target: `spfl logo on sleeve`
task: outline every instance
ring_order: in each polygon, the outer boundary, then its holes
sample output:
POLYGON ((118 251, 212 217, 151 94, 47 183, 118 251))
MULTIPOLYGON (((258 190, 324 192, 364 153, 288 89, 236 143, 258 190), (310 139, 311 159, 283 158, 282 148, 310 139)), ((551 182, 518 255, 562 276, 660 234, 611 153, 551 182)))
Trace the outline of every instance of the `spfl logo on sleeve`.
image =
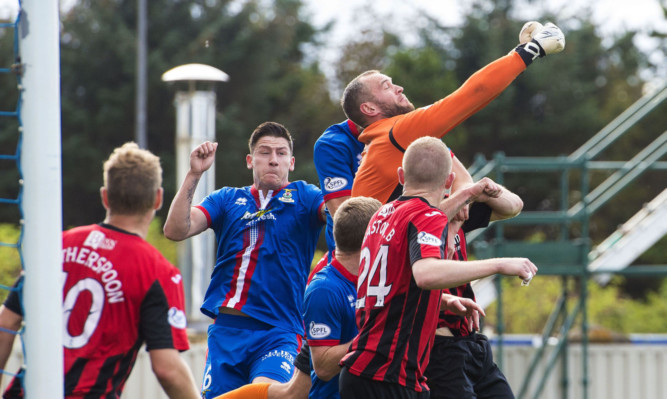
POLYGON ((309 336, 314 339, 321 339, 329 336, 331 332, 331 328, 325 324, 319 323, 315 323, 314 321, 310 323, 309 336))
POLYGON ((324 189, 327 191, 331 192, 339 190, 343 188, 347 185, 347 179, 346 179, 342 177, 327 177, 324 181, 324 189))
POLYGON ((437 237, 431 234, 424 232, 419 232, 417 239, 418 243, 420 244, 432 246, 438 246, 438 247, 442 245, 442 241, 437 237))

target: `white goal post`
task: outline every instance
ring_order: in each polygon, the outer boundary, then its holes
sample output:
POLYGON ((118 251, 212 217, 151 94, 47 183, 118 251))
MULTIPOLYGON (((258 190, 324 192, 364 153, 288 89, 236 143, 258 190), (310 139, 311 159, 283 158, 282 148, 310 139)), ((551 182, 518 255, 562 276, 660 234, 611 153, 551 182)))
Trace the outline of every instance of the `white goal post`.
POLYGON ((24 383, 27 399, 51 398, 58 399, 63 397, 62 295, 62 262, 61 247, 62 211, 61 154, 59 8, 59 0, 23 0, 19 26, 19 46, 23 71, 22 86, 22 111, 20 116, 23 125, 21 159, 23 178, 24 239, 22 245, 24 256, 25 281, 23 289, 23 300, 25 316, 25 360, 26 370, 24 383))

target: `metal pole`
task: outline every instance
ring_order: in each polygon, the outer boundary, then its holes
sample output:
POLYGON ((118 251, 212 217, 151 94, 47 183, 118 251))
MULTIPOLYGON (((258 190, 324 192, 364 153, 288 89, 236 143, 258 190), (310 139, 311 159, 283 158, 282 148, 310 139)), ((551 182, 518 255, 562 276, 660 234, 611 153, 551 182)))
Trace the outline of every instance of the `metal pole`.
POLYGON ((23 247, 26 274, 24 287, 26 375, 25 379, 26 399, 63 398, 62 295, 61 233, 62 226, 60 97, 59 4, 57 0, 24 0, 20 26, 20 50, 24 69, 22 118, 24 130, 20 164, 24 166, 24 217, 25 233, 23 247))
POLYGON ((147 101, 147 0, 138 0, 137 37, 136 91, 136 118, 135 139, 138 145, 142 148, 147 148, 147 119, 146 115, 147 101))

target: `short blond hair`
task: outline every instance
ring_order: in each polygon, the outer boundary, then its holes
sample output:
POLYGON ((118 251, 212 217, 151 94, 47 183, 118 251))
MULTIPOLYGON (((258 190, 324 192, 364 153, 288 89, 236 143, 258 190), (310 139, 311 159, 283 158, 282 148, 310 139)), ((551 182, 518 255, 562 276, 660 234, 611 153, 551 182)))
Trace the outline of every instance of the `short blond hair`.
POLYGON ((333 234, 337 249, 344 252, 355 252, 360 250, 368 223, 373 215, 382 205, 377 199, 359 196, 361 197, 352 197, 344 201, 336 211, 333 220, 333 234))
POLYGON ((452 161, 450 152, 446 145, 440 140, 433 137, 421 137, 410 144, 406 150, 403 159, 403 164, 405 183, 406 186, 417 187, 432 187, 443 183, 447 178, 451 172, 452 166, 452 161))
POLYGON ((116 148, 104 163, 103 170, 104 185, 107 190, 107 196, 109 208, 115 214, 133 215, 142 214, 153 209, 155 203, 157 192, 162 183, 162 170, 159 157, 147 150, 141 149, 135 142, 128 142, 116 148))

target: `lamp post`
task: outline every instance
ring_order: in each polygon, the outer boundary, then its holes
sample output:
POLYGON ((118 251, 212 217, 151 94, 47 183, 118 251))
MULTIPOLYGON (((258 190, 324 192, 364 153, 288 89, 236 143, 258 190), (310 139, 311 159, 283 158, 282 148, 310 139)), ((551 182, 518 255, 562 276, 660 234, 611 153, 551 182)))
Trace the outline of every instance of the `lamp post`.
MULTIPOLYGON (((204 64, 187 64, 170 69, 161 76, 164 82, 187 82, 187 88, 176 92, 174 104, 176 109, 176 169, 177 187, 184 179, 189 169, 189 159, 191 151, 204 141, 215 141, 215 117, 216 95, 214 91, 215 82, 227 81, 230 76, 218 69, 204 64), (208 82, 208 90, 198 90, 196 82, 208 82)), ((215 261, 215 235, 210 229, 203 233, 178 243, 178 260, 184 284, 187 314, 192 327, 196 329, 202 325, 203 315, 199 312, 215 261)), ((215 189, 215 168, 211 167, 202 177, 193 196, 193 204, 199 203, 206 195, 215 189)))

